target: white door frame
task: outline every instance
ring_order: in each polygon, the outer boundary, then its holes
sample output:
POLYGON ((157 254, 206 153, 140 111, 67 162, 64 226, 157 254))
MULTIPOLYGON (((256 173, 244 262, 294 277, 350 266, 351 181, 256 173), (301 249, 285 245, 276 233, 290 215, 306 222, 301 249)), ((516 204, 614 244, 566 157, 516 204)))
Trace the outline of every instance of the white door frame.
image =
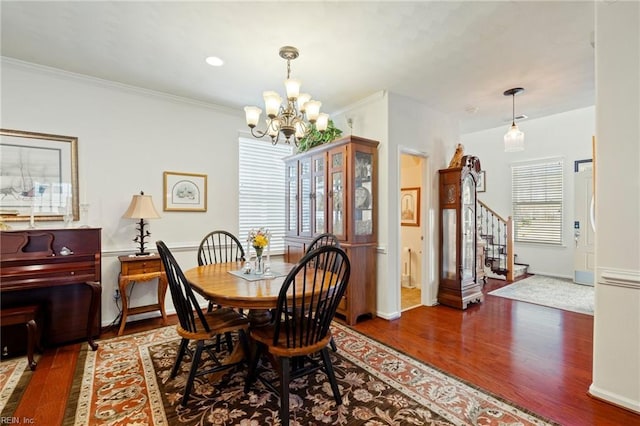
MULTIPOLYGON (((397 165, 398 174, 397 179, 398 185, 396 206, 400 206, 401 188, 401 166, 402 154, 417 156, 422 158, 422 175, 420 205, 420 220, 423 236, 420 261, 422 268, 421 280, 420 284, 421 292, 421 304, 429 306, 434 298, 433 291, 430 281, 434 268, 432 252, 433 231, 433 227, 431 211, 431 194, 430 187, 431 177, 428 172, 430 170, 429 157, 425 152, 404 146, 398 146, 397 165)), ((399 272, 402 261, 401 220, 397 221, 397 243, 395 249, 396 254, 395 261, 399 272)), ((401 294, 400 275, 398 275, 398 285, 396 287, 397 312, 401 313, 401 294)))

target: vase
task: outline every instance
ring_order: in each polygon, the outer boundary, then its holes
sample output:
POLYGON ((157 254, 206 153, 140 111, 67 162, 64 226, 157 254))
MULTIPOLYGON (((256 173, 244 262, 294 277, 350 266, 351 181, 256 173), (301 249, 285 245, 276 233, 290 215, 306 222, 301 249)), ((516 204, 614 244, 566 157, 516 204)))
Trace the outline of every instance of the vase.
POLYGON ((256 252, 256 256, 254 272, 257 275, 262 275, 264 272, 263 250, 263 248, 258 248, 254 247, 254 248, 256 252))

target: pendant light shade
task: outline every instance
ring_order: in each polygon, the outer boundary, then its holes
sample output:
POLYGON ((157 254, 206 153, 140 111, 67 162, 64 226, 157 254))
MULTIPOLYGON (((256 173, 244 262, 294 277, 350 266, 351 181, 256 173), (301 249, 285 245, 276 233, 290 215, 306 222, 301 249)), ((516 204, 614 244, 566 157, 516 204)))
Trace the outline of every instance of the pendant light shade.
POLYGON ((524 150, 524 134, 515 123, 515 95, 524 92, 524 88, 513 88, 503 92, 504 96, 512 96, 512 124, 508 132, 504 136, 504 148, 505 152, 515 152, 524 150))

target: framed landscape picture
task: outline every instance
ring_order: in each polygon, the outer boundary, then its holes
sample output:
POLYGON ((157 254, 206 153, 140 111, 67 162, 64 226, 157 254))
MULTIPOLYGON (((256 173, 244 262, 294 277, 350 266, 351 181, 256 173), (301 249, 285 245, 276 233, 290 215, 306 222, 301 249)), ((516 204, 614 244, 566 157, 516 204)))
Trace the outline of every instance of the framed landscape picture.
POLYGON ((4 129, 0 129, 0 216, 3 221, 62 221, 64 215, 79 221, 77 145, 78 141, 77 137, 4 129))
POLYGON ((168 171, 163 173, 164 179, 163 211, 169 211, 207 212, 207 175, 203 174, 185 173, 168 171))

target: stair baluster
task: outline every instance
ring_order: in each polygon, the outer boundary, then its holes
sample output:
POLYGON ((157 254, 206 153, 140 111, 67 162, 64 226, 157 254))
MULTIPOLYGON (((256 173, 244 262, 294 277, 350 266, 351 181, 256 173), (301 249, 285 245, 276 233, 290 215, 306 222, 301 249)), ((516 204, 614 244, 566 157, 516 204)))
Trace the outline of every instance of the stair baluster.
POLYGON ((479 218, 478 222, 480 225, 478 230, 479 236, 487 242, 485 261, 485 265, 490 267, 494 273, 505 276, 507 281, 513 281, 514 277, 514 266, 513 233, 513 222, 511 217, 504 219, 487 206, 482 201, 478 200, 478 206, 477 210, 479 218))

